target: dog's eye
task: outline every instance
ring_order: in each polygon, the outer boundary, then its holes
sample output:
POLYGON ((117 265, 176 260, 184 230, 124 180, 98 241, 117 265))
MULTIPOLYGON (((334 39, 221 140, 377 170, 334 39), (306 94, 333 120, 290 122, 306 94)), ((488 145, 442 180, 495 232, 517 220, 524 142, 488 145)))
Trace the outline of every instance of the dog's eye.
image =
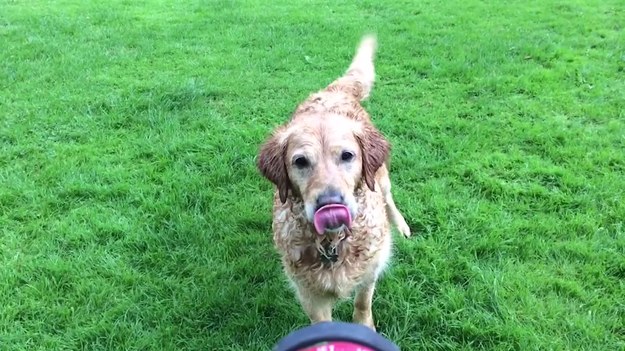
POLYGON ((348 151, 344 151, 341 155, 341 160, 345 162, 349 162, 349 161, 353 160, 354 156, 355 156, 354 153, 348 151))
POLYGON ((297 167, 301 169, 301 168, 305 168, 309 166, 310 164, 307 158, 303 156, 299 156, 293 160, 293 164, 297 167))

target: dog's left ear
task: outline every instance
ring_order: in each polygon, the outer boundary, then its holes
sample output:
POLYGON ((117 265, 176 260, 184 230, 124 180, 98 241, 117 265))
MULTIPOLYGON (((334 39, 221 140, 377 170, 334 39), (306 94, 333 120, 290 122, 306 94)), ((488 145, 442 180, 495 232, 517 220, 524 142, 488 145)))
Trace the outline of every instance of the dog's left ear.
POLYGON ((285 161, 287 145, 286 140, 282 135, 282 131, 278 130, 263 144, 259 152, 257 162, 257 166, 262 175, 268 179, 276 185, 278 189, 281 202, 285 203, 288 195, 289 187, 289 180, 285 161))
POLYGON ((360 132, 355 135, 360 145, 362 154, 362 173, 367 186, 373 191, 375 191, 375 175, 377 171, 388 159, 390 153, 391 145, 375 127, 369 124, 365 124, 360 132))

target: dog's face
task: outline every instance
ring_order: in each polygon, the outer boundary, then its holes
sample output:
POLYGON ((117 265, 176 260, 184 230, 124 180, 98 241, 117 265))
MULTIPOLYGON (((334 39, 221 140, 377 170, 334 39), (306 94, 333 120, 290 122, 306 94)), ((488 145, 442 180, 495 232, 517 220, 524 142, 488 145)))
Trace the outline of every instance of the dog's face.
MULTIPOLYGON (((289 192, 304 202, 307 218, 311 223, 315 222, 315 214, 320 208, 329 205, 348 209, 350 218, 355 218, 358 212, 357 204, 354 194, 364 181, 371 190, 375 190, 375 172, 386 161, 389 151, 389 144, 373 126, 365 122, 357 121, 338 115, 322 115, 301 118, 287 126, 279 128, 261 149, 258 160, 258 166, 262 174, 274 183, 278 188, 281 201, 285 202, 289 192)), ((343 226, 340 221, 325 227, 329 231, 338 230, 343 226)))

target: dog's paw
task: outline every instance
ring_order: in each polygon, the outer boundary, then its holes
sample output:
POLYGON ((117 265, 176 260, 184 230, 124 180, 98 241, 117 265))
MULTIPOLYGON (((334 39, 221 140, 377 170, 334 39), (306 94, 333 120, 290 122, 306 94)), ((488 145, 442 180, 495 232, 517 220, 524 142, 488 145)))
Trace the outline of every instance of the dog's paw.
POLYGON ((397 224, 397 228, 400 233, 406 238, 409 238, 411 235, 411 229, 403 218, 397 224))
POLYGON ((376 331, 376 328, 373 320, 370 316, 369 318, 359 319, 360 318, 356 318, 352 321, 355 323, 361 324, 367 327, 368 327, 374 331, 376 331))
POLYGON ((375 325, 372 314, 371 310, 360 310, 356 308, 355 307, 352 319, 353 324, 354 323, 361 324, 370 328, 374 331, 376 331, 375 325))

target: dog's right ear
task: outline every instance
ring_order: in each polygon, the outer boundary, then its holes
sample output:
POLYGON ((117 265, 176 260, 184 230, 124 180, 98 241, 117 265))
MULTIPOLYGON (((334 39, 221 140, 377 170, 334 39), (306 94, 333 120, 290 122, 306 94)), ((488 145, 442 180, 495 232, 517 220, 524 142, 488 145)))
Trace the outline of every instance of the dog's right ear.
POLYGON ((382 134, 371 124, 365 124, 361 133, 355 135, 360 145, 362 151, 363 177, 367 185, 371 191, 375 191, 375 176, 377 171, 382 165, 388 161, 391 147, 390 144, 382 134))
POLYGON ((278 130, 263 144, 260 150, 257 161, 257 166, 263 176, 267 178, 277 186, 281 202, 285 204, 290 186, 285 161, 287 145, 287 138, 283 136, 283 130, 278 130))

